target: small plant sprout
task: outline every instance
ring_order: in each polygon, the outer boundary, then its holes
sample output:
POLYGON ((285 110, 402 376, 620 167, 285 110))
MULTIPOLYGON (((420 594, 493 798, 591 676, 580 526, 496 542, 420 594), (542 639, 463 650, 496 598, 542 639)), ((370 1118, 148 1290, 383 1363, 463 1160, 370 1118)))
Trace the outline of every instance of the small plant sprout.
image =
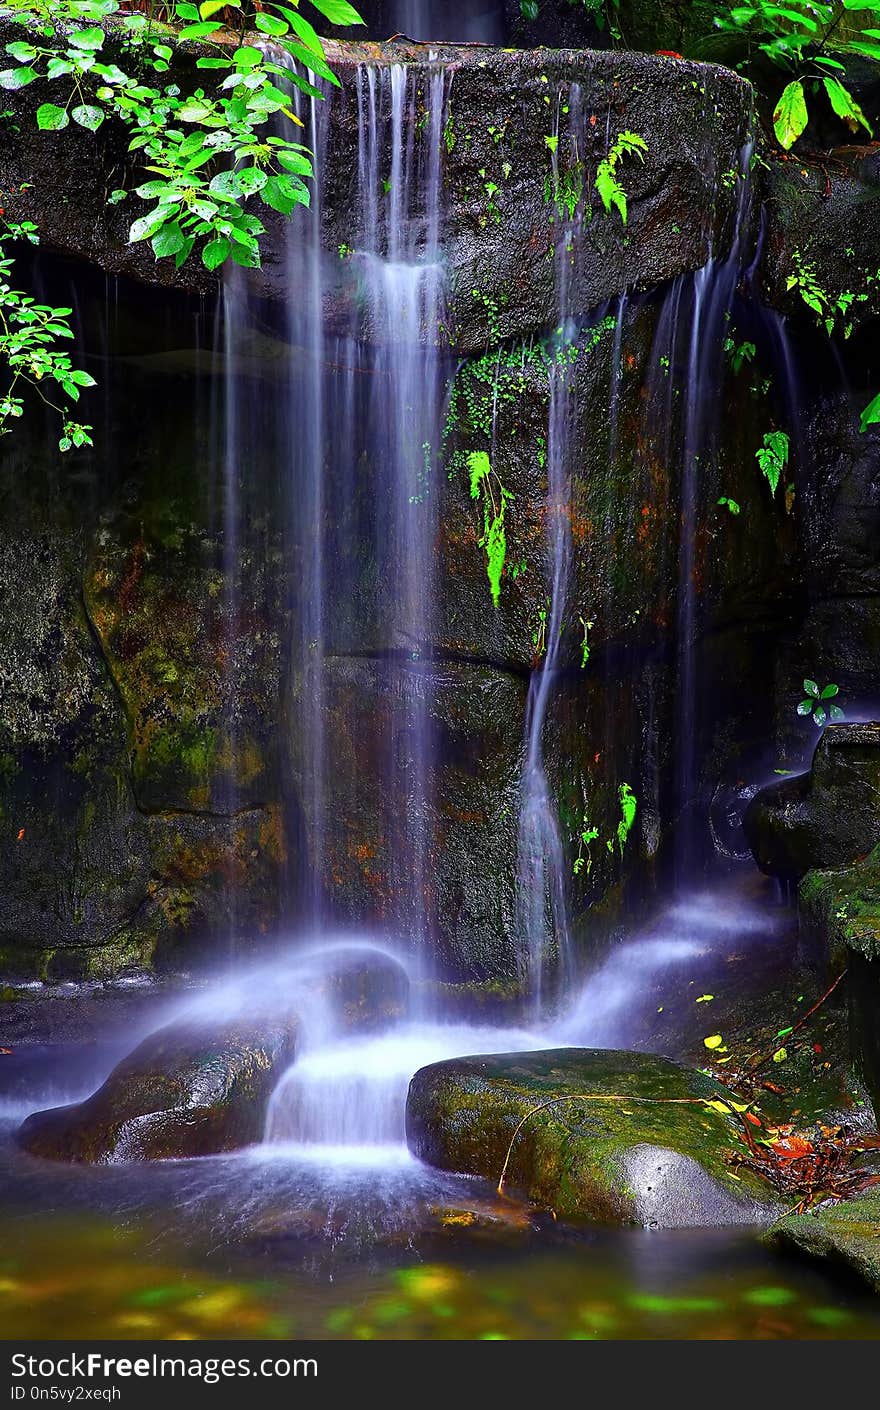
POLYGON ((717 501, 718 506, 726 508, 732 516, 738 516, 741 512, 741 506, 737 501, 727 496, 722 496, 717 501))
POLYGON ((790 444, 787 432, 776 430, 764 434, 763 444, 756 452, 756 458, 774 496, 783 472, 788 465, 790 444))
POLYGON ((587 812, 585 812, 582 820, 578 843, 578 852, 573 863, 573 873, 576 878, 583 870, 588 876, 592 868, 591 843, 599 837, 599 830, 589 824, 587 812))
POLYGON ((584 669, 588 663, 590 657, 591 651, 589 640, 589 634, 594 625, 593 619, 586 619, 580 615, 578 619, 582 628, 581 655, 581 668, 584 669))
POLYGON ((492 468, 488 453, 484 451, 473 451, 467 457, 471 498, 481 502, 483 513, 483 533, 478 543, 486 551, 486 567, 493 604, 497 607, 500 601, 500 589, 506 554, 505 514, 507 505, 513 498, 512 494, 505 488, 492 468))
POLYGON ((832 700, 838 695, 839 685, 830 683, 821 688, 816 681, 804 678, 803 685, 806 697, 797 705, 797 713, 804 717, 811 716, 815 725, 821 729, 827 722, 837 723, 845 718, 844 710, 837 704, 827 705, 828 701, 832 700))

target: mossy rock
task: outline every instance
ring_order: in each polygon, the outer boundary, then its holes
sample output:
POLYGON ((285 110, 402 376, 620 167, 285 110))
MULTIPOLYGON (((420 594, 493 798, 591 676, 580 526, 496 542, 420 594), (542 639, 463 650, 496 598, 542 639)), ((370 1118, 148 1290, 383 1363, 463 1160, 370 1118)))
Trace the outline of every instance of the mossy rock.
POLYGON ((802 938, 809 955, 821 965, 847 969, 846 988, 849 1008, 850 1042, 854 1064, 869 1092, 875 1113, 880 1113, 880 847, 879 843, 863 861, 844 868, 809 872, 801 882, 797 896, 802 938))
POLYGON ((781 1219, 766 1232, 765 1242, 803 1253, 838 1271, 844 1269, 854 1274, 876 1292, 880 1292, 880 1190, 872 1189, 858 1198, 797 1215, 789 1215, 781 1219))
POLYGON ((414 1154, 440 1168, 498 1180, 518 1124, 528 1117, 514 1141, 507 1174, 508 1187, 563 1218, 660 1227, 681 1227, 762 1222, 777 1208, 767 1186, 746 1174, 736 1179, 726 1158, 741 1143, 736 1121, 704 1103, 731 1099, 726 1089, 709 1077, 657 1056, 622 1051, 572 1048, 530 1053, 459 1058, 422 1068, 411 1081, 407 1104, 407 1140, 414 1154))
POLYGON ((19 1144, 32 1155, 78 1163, 114 1163, 126 1161, 203 1156, 241 1148, 260 1141, 270 1094, 295 1053, 295 1020, 277 1016, 260 1022, 193 1022, 172 1024, 147 1038, 116 1067, 99 1090, 83 1103, 35 1113, 24 1122, 18 1134, 19 1144))

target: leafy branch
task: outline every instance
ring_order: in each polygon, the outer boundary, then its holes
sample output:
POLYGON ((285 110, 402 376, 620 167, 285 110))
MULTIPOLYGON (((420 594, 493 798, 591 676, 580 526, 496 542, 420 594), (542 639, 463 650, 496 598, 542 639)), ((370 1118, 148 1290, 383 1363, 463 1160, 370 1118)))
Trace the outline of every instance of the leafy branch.
POLYGON ((766 0, 754 0, 749 4, 731 7, 714 21, 718 29, 745 33, 752 49, 794 75, 783 89, 773 113, 774 132, 781 146, 787 151, 804 132, 809 120, 807 96, 823 90, 834 113, 855 133, 860 126, 873 138, 872 126, 841 77, 847 71, 838 54, 880 60, 880 28, 860 27, 855 38, 840 31, 847 12, 864 11, 880 17, 880 0, 842 0, 838 3, 826 3, 822 0, 787 0, 783 5, 766 0))
POLYGON ((70 402, 78 402, 81 388, 94 387, 95 381, 88 373, 74 368, 70 358, 58 343, 58 339, 73 339, 68 319, 72 309, 39 304, 29 295, 13 287, 11 281, 14 259, 6 250, 11 242, 22 239, 37 245, 39 237, 35 226, 30 222, 12 223, 0 218, 0 364, 5 372, 4 385, 0 392, 0 435, 10 434, 12 428, 9 422, 22 416, 24 411, 24 392, 27 388, 62 419, 59 448, 63 451, 91 444, 91 426, 74 421, 68 408, 53 399, 46 387, 54 383, 70 402))
MULTIPOLYGON (((130 226, 130 243, 149 239, 156 258, 172 257, 179 268, 197 247, 204 265, 212 271, 229 259, 247 267, 259 266, 263 223, 249 201, 287 215, 298 205, 310 205, 308 180, 313 174, 311 155, 304 143, 265 131, 278 113, 296 127, 303 125, 292 106, 292 88, 319 100, 324 94, 300 69, 332 85, 339 82, 327 64, 320 35, 300 12, 300 0, 270 0, 248 17, 240 0, 204 0, 201 5, 179 2, 164 7, 183 28, 175 30, 143 13, 124 13, 120 0, 22 0, 11 17, 28 35, 4 46, 15 66, 0 71, 0 86, 16 91, 36 82, 60 89, 56 100, 39 104, 36 120, 41 131, 60 131, 73 123, 94 132, 111 116, 129 128, 129 152, 139 153, 150 178, 135 189, 151 208, 130 226), (184 95, 175 82, 162 87, 142 81, 135 70, 166 73, 177 44, 197 40, 210 50, 196 59, 196 68, 213 73, 212 85, 184 95), (260 47, 244 42, 250 17, 258 32, 270 40, 280 62, 260 47), (238 11, 241 17, 236 48, 217 14, 238 11), (120 66, 128 54, 137 60, 130 73, 120 66)), ((363 22, 347 0, 309 0, 330 23, 349 25, 363 22)))

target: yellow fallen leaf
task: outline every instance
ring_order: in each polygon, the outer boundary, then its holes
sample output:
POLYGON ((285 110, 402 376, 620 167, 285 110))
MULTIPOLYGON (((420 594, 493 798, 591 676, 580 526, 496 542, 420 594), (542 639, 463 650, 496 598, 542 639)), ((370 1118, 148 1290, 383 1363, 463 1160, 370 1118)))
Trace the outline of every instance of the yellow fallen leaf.
POLYGON ((776 1063, 780 1063, 786 1060, 787 1056, 787 1051, 783 1046, 774 1052, 771 1059, 776 1063))
POLYGON ((709 1002, 713 1000, 715 996, 711 994, 705 994, 698 997, 695 1001, 697 1003, 704 1003, 709 1002))
POLYGON ((704 1045, 707 1049, 714 1050, 721 1048, 723 1044, 723 1037, 719 1034, 715 1034, 703 1038, 704 1045))

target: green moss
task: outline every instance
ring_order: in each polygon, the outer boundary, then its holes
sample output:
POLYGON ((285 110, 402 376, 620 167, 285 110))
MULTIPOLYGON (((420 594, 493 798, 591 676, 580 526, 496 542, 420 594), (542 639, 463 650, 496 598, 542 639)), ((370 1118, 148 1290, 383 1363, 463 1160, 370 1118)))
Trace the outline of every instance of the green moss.
POLYGON ((523 1118, 528 1118, 513 1143, 507 1181, 531 1200, 564 1216, 631 1222, 635 1217, 633 1194, 625 1180, 624 1159, 637 1145, 664 1147, 696 1161, 728 1194, 771 1199, 760 1181, 733 1176, 725 1156, 741 1144, 735 1119, 704 1104, 731 1098, 715 1080, 660 1058, 612 1051, 559 1049, 554 1051, 456 1060, 423 1069, 412 1082, 407 1113, 408 1132, 418 1154, 442 1167, 499 1179, 512 1138, 523 1118))
POLYGON ((874 1189, 856 1199, 811 1211, 799 1216, 791 1215, 779 1220, 764 1237, 770 1243, 793 1249, 833 1266, 847 1268, 875 1291, 880 1292, 880 1191, 874 1189))

